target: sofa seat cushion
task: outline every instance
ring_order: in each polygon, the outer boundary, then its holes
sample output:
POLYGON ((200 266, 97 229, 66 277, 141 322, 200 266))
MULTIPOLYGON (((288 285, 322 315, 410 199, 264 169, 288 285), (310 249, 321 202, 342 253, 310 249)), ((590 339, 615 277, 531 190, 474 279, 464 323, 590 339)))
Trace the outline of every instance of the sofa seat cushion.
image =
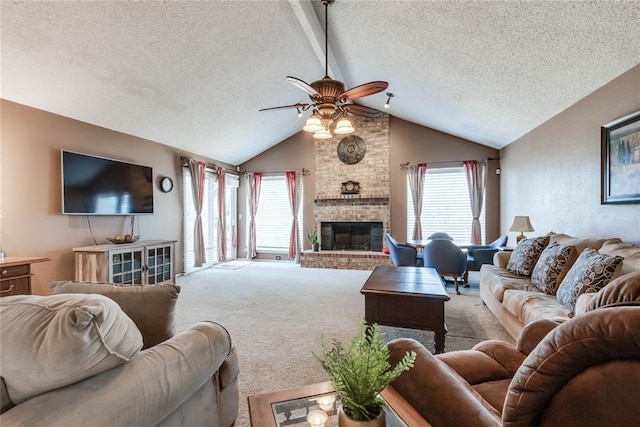
POLYGON ((511 289, 531 291, 539 291, 528 278, 507 271, 507 270, 488 264, 486 264, 481 267, 481 281, 482 286, 487 288, 496 299, 498 301, 502 303, 505 291, 511 289))
POLYGON ((142 334, 144 344, 143 349, 149 348, 167 340, 173 336, 175 327, 174 312, 180 290, 179 286, 172 284, 142 285, 118 285, 110 283, 102 283, 63 281, 49 282, 50 289, 54 295, 74 293, 83 294, 98 294, 106 296, 115 301, 120 307, 134 322, 142 334))
POLYGON ((623 275, 636 271, 640 271, 640 248, 623 243, 611 240, 606 242, 599 250, 600 253, 612 256, 620 256, 624 258, 622 262, 620 274, 623 275))
POLYGON ((71 294, 48 296, 23 295, 0 298, 0 374, 5 380, 9 397, 13 403, 19 404, 39 394, 69 385, 121 365, 138 352, 142 346, 142 336, 133 322, 112 299, 99 295, 86 295, 71 294))
POLYGON ((542 236, 540 237, 523 239, 517 244, 510 257, 506 269, 510 272, 518 274, 522 276, 530 277, 540 255, 549 242, 549 236, 542 236))
POLYGON ((572 316, 572 312, 558 300, 555 296, 547 294, 538 290, 534 291, 514 290, 506 290, 504 295, 503 306, 512 314, 525 324, 544 319, 563 322, 572 316))
POLYGON ((511 379, 510 378, 499 380, 489 381, 472 386, 474 390, 480 394, 484 400, 500 413, 502 412, 503 406, 511 379))

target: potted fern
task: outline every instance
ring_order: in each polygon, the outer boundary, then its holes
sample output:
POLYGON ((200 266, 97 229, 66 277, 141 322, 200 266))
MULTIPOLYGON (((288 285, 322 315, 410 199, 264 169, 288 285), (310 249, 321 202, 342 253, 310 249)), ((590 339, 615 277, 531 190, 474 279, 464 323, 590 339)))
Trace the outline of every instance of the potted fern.
POLYGON ((311 243, 312 251, 317 252, 318 252, 319 248, 318 243, 318 238, 317 234, 315 230, 312 229, 307 232, 307 238, 310 242, 311 243))
POLYGON ((327 348, 323 339, 321 343, 322 351, 322 357, 315 355, 320 362, 323 368, 329 375, 342 405, 339 412, 339 426, 385 426, 385 421, 383 407, 386 403, 378 396, 382 390, 405 371, 409 370, 413 366, 416 356, 416 352, 407 352, 403 358, 395 367, 391 367, 389 361, 389 352, 384 335, 380 332, 377 323, 370 326, 363 321, 360 326, 357 333, 346 348, 340 341, 333 339, 331 348, 327 348))

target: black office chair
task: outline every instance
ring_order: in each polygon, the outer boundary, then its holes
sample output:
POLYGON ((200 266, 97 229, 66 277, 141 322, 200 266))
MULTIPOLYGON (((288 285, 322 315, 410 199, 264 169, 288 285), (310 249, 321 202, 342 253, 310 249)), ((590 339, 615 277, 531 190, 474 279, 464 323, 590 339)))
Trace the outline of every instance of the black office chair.
POLYGON ((436 239, 428 243, 423 249, 424 267, 435 268, 440 276, 452 278, 454 282, 456 293, 460 294, 458 287, 459 282, 464 283, 462 278, 466 270, 466 266, 467 262, 466 255, 462 249, 450 240, 442 239, 436 239))

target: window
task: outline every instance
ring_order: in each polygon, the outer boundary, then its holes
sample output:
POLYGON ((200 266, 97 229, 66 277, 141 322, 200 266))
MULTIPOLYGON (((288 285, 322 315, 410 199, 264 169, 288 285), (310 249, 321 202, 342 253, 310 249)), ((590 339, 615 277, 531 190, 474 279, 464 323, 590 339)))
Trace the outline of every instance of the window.
MULTIPOLYGON (((464 167, 434 168, 428 168, 424 180, 423 202, 421 215, 422 231, 423 238, 427 238, 431 234, 437 232, 445 232, 458 242, 471 242, 471 225, 473 218, 470 205, 468 189, 464 167)), ((407 184, 407 235, 409 240, 413 234, 414 221, 413 208, 413 203, 408 182, 407 184)), ((483 205, 480 221, 483 242, 485 238, 485 214, 483 205)))
MULTIPOLYGON (((289 247, 289 243, 292 219, 287 190, 286 178, 283 174, 276 176, 263 176, 261 186, 258 208, 255 219, 256 229, 256 248, 258 252, 287 252, 289 247)), ((298 215, 298 231, 300 239, 300 245, 302 245, 303 202, 301 197, 298 215)))
MULTIPOLYGON (((218 219, 217 198, 217 178, 213 171, 207 170, 205 173, 205 191, 203 203, 202 216, 203 228, 205 243, 206 264, 203 267, 212 265, 217 262, 217 223, 218 219)), ((200 268, 194 267, 194 226, 196 215, 196 211, 193 202, 193 193, 190 170, 185 167, 183 171, 184 237, 184 267, 185 273, 192 272, 200 268)))

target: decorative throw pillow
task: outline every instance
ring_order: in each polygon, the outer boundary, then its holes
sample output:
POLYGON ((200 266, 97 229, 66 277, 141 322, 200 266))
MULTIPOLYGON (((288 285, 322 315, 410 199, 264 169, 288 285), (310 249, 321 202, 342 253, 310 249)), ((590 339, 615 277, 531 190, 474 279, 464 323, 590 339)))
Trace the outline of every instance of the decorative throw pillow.
POLYGON ((127 361, 142 348, 142 336, 132 321, 113 300, 100 295, 73 295, 46 296, 24 295, 0 298, 0 375, 4 378, 9 397, 13 403, 18 404, 42 393, 69 385, 113 368, 127 361))
POLYGON ((533 270, 541 253, 549 242, 549 236, 543 236, 535 238, 527 238, 520 241, 513 251, 506 267, 507 271, 527 277, 531 276, 533 270))
POLYGON ((98 294, 106 296, 115 301, 121 308, 134 322, 142 334, 145 349, 167 340, 173 336, 175 323, 174 318, 174 311, 180 290, 179 286, 171 284, 145 285, 118 285, 109 283, 76 282, 70 281, 56 281, 49 284, 50 289, 54 295, 59 294, 98 294))
POLYGON ((542 252, 534 268, 531 276, 531 280, 534 285, 544 292, 550 295, 555 295, 557 288, 560 284, 568 271, 577 258, 577 252, 574 246, 563 246, 554 242, 545 248, 542 252))
POLYGON ((617 267, 624 259, 618 256, 613 257, 602 254, 592 248, 586 248, 579 256, 574 264, 564 278, 557 290, 557 297, 560 302, 572 310, 575 310, 575 304, 579 296, 583 293, 597 292, 609 283, 617 267))

